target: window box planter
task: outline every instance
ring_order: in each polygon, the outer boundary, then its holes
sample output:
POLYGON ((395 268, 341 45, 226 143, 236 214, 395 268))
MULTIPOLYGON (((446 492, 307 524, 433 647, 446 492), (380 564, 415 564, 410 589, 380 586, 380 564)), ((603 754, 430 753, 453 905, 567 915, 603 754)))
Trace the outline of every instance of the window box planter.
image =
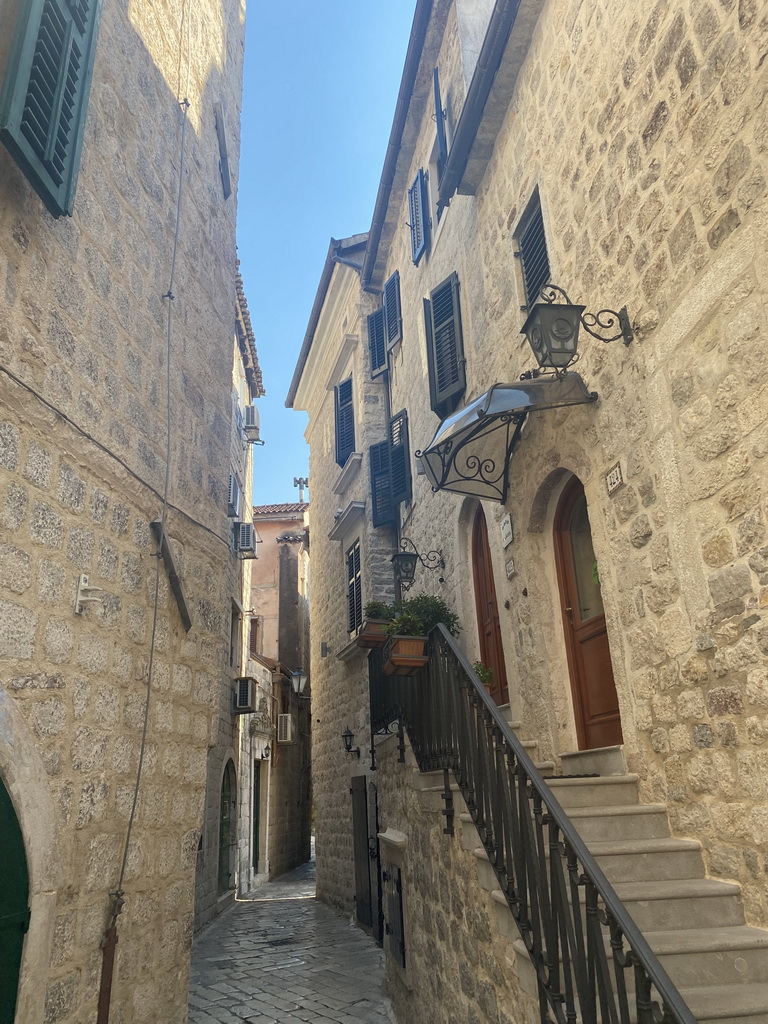
POLYGON ((409 676, 415 675, 429 661, 426 653, 427 637, 417 636, 393 635, 387 640, 384 652, 384 673, 388 675, 409 676))
POLYGON ((371 618, 364 620, 356 639, 357 646, 361 648, 372 648, 384 646, 387 640, 386 629, 389 620, 371 618))

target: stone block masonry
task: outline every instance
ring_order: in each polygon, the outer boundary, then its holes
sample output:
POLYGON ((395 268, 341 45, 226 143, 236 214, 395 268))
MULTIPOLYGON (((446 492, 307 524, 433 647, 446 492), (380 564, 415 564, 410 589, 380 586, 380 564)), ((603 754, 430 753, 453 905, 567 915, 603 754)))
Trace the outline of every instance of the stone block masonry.
MULTIPOLYGON (((156 576, 159 567, 157 637, 144 767, 125 876, 110 1024, 184 1023, 197 847, 202 826, 208 749, 216 740, 219 717, 227 718, 229 615, 241 568, 230 550, 226 504, 231 412, 236 196, 223 200, 213 107, 224 109, 231 170, 237 172, 244 22, 241 4, 200 3, 191 19, 181 0, 149 6, 106 1, 102 9, 73 217, 51 218, 7 150, 0 149, 0 775, 12 798, 28 850, 32 913, 19 986, 16 1024, 81 1024, 95 1020, 102 956, 100 945, 121 863, 141 744, 156 576), (166 456, 166 370, 170 370, 171 456, 167 529, 194 625, 185 633, 163 564, 157 561, 150 523, 160 515, 166 456), (172 301, 166 298, 174 241, 183 113, 179 100, 188 99, 184 180, 172 301), (86 574, 98 600, 74 613, 79 575, 86 574), (172 305, 170 369, 167 363, 169 301, 172 305)), ((13 26, 20 5, 0 0, 0 24, 13 26)), ((0 43, 0 79, 8 65, 5 38, 0 43)))

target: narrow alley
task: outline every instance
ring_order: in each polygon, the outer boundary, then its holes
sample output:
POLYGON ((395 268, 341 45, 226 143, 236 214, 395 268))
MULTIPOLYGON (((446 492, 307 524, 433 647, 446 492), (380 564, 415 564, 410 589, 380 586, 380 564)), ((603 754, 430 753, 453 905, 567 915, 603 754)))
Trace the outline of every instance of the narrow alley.
POLYGON ((384 989, 384 955, 372 940, 315 898, 315 865, 313 860, 276 881, 263 885, 247 898, 239 901, 196 939, 192 957, 189 1004, 189 1024, 352 1024, 388 1024, 393 1018, 384 989))

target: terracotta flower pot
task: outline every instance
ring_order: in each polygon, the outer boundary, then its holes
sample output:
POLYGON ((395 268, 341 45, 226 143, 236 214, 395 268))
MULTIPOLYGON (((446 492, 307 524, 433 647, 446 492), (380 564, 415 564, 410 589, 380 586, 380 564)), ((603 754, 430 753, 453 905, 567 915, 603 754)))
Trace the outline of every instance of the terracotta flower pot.
POLYGON ((416 674, 429 661, 426 653, 427 637, 417 637, 396 635, 389 638, 384 654, 384 674, 391 675, 410 676, 416 674))
POLYGON ((384 646, 387 640, 386 629, 389 620, 379 619, 366 619, 363 623, 356 639, 357 646, 361 648, 371 648, 384 646))

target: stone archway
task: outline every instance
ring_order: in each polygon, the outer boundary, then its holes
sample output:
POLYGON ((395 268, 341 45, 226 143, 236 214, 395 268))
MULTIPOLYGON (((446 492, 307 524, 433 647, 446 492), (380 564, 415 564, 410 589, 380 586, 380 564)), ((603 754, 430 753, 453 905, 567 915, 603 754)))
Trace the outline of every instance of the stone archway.
POLYGON ((30 912, 29 928, 24 939, 16 1009, 15 1024, 37 1024, 45 1015, 45 986, 40 984, 41 970, 46 969, 50 960, 57 893, 62 881, 61 854, 59 846, 53 799, 47 780, 46 769, 24 719, 8 693, 0 686, 0 777, 12 802, 23 840, 29 884, 28 900, 30 912))

